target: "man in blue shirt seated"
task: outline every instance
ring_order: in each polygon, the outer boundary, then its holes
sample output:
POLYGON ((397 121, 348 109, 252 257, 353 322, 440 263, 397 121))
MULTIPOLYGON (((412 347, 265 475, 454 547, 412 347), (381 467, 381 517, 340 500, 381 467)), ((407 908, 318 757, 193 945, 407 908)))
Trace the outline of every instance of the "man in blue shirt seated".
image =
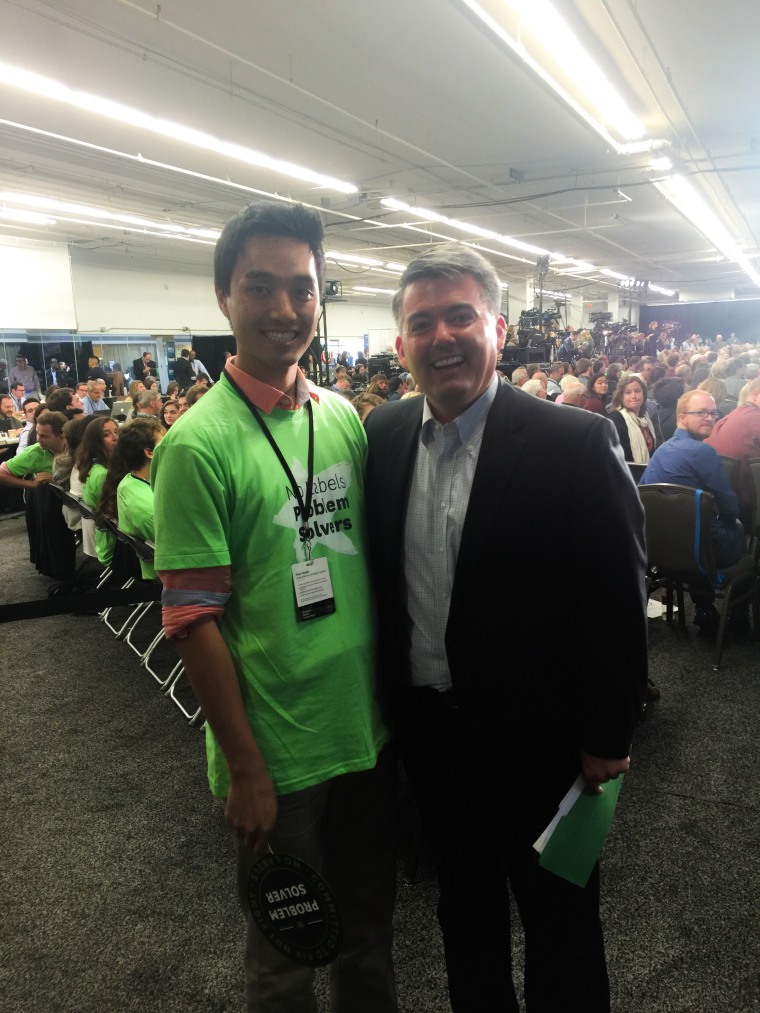
MULTIPOLYGON (((720 567, 729 566, 737 562, 746 549, 742 528, 738 522, 739 501, 729 482, 716 451, 704 441, 711 433, 718 415, 714 399, 704 391, 690 389, 679 399, 676 410, 677 426, 674 435, 657 449, 640 480, 640 484, 671 483, 707 490, 715 497, 718 516, 713 518, 711 531, 716 564, 720 567)), ((698 607, 695 623, 701 626, 714 625, 716 615, 709 596, 693 596, 698 607)))

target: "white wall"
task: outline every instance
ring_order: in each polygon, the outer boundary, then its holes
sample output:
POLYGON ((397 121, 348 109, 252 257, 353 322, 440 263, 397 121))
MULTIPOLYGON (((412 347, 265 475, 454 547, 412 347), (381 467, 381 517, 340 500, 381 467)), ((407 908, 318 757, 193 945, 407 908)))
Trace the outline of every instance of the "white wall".
MULTIPOLYGON (((216 303, 211 263, 207 276, 164 269, 158 263, 154 269, 126 269, 72 257, 72 272, 74 300, 79 331, 88 333, 121 334, 177 335, 185 331, 207 334, 229 333, 229 328, 216 303)), ((360 338, 366 333, 388 335, 391 343, 396 336, 388 297, 365 303, 327 303, 327 332, 331 343, 360 338)))
POLYGON ((79 331, 128 334, 179 334, 186 328, 201 333, 230 332, 215 300, 211 270, 207 278, 193 274, 164 270, 159 263, 151 270, 129 270, 72 259, 72 275, 75 306, 79 331))

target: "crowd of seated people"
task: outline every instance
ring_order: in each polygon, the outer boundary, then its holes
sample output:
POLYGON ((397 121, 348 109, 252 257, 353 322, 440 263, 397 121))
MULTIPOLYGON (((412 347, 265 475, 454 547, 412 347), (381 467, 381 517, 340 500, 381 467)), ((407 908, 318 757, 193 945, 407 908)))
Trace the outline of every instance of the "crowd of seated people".
POLYGON ((616 427, 626 460, 633 464, 646 465, 659 445, 672 438, 676 428, 676 404, 687 389, 700 389, 715 399, 718 419, 723 420, 745 401, 748 384, 760 375, 760 354, 755 345, 706 345, 695 335, 684 343, 684 350, 667 348, 654 355, 634 355, 626 359, 620 356, 613 360, 604 355, 595 358, 581 357, 574 362, 558 360, 545 367, 535 363, 515 368, 508 379, 525 393, 606 416, 616 427))
POLYGON ((125 395, 121 370, 108 373, 97 356, 90 356, 87 379, 75 384, 74 375, 63 362, 53 357, 43 375, 47 385, 42 393, 38 375, 22 355, 13 370, 4 370, 6 392, 0 391, 0 463, 7 465, 0 470, 0 513, 26 512, 31 559, 41 561, 40 571, 57 579, 66 566, 45 563, 56 540, 66 542, 67 559, 73 561, 74 533, 86 555, 96 558, 105 567, 113 554, 113 533, 98 528, 92 520, 83 520, 80 511, 53 495, 36 495, 50 481, 91 509, 102 520, 110 516, 98 510, 113 450, 122 432, 126 432, 138 422, 149 421, 151 434, 158 429, 162 434, 210 388, 211 382, 203 366, 192 352, 185 355, 190 385, 186 390, 176 379, 168 383, 165 396, 161 394, 156 365, 147 352, 140 358, 141 378, 132 380, 125 395), (62 524, 47 532, 38 519, 53 511, 62 524), (38 435, 38 422, 43 413, 48 421, 43 423, 38 435), (130 400, 118 402, 118 394, 130 400), (49 433, 51 418, 55 432, 49 433))
MULTIPOLYGON (((697 389, 715 400, 718 421, 706 443, 725 454, 745 460, 760 455, 760 353, 755 346, 709 346, 692 339, 683 350, 667 349, 656 355, 609 359, 605 356, 518 367, 510 379, 527 394, 557 402, 567 410, 587 410, 606 416, 617 429, 626 461, 646 466, 661 445, 672 439, 678 427, 677 403, 686 390, 697 389)), ((209 389, 205 376, 185 390, 176 380, 168 385, 165 399, 160 396, 150 363, 143 379, 130 383, 131 415, 121 427, 109 414, 99 414, 104 386, 96 374, 87 382, 85 396, 92 403, 90 414, 77 389, 50 384, 43 395, 32 394, 22 397, 19 407, 10 395, 0 398, 0 429, 21 440, 14 457, 7 458, 0 479, 24 479, 18 487, 33 490, 52 478, 102 518, 130 516, 130 506, 119 509, 119 487, 138 490, 146 501, 145 487, 135 484, 149 472, 149 458, 156 440, 209 389), (109 475, 112 464, 122 470, 117 484, 112 490, 109 475), (144 443, 136 457, 125 458, 138 436, 144 443), (129 436, 123 456, 113 452, 136 426, 137 436, 129 436), (28 451, 36 446, 34 461, 27 461, 28 451)), ((378 372, 368 384, 365 362, 353 367, 339 363, 337 373, 340 391, 349 397, 362 421, 378 404, 418 395, 413 378, 407 373, 390 378, 378 372)), ((84 550, 107 566, 113 552, 113 535, 67 510, 67 521, 72 531, 81 529, 84 550)), ((748 469, 741 469, 742 507, 746 508, 750 497, 748 469)), ((130 528, 139 534, 137 523, 130 528)), ((64 377, 57 369, 55 379, 64 377)))

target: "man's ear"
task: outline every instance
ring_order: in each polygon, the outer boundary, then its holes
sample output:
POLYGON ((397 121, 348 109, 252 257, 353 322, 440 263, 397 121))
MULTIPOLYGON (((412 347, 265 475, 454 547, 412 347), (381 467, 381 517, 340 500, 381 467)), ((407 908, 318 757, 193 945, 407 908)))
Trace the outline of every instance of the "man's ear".
POLYGON ((496 346, 498 352, 503 348, 505 341, 505 337, 507 329, 507 324, 505 319, 500 313, 496 318, 497 345, 496 346))
POLYGON ((396 337, 395 345, 398 358, 404 369, 408 369, 408 365, 404 350, 403 340, 400 335, 396 337))
POLYGON ((228 294, 218 287, 215 291, 218 305, 221 311, 228 321, 230 320, 230 316, 227 304, 228 298, 228 294))

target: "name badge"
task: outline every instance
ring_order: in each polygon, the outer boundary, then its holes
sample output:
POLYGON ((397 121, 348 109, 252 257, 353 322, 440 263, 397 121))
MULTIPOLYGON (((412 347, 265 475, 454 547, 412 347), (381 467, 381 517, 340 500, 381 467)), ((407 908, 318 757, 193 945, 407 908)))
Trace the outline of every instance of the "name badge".
POLYGON ((327 558, 318 558, 301 563, 297 563, 292 566, 292 573, 296 602, 296 614, 299 621, 307 621, 336 611, 327 558))

